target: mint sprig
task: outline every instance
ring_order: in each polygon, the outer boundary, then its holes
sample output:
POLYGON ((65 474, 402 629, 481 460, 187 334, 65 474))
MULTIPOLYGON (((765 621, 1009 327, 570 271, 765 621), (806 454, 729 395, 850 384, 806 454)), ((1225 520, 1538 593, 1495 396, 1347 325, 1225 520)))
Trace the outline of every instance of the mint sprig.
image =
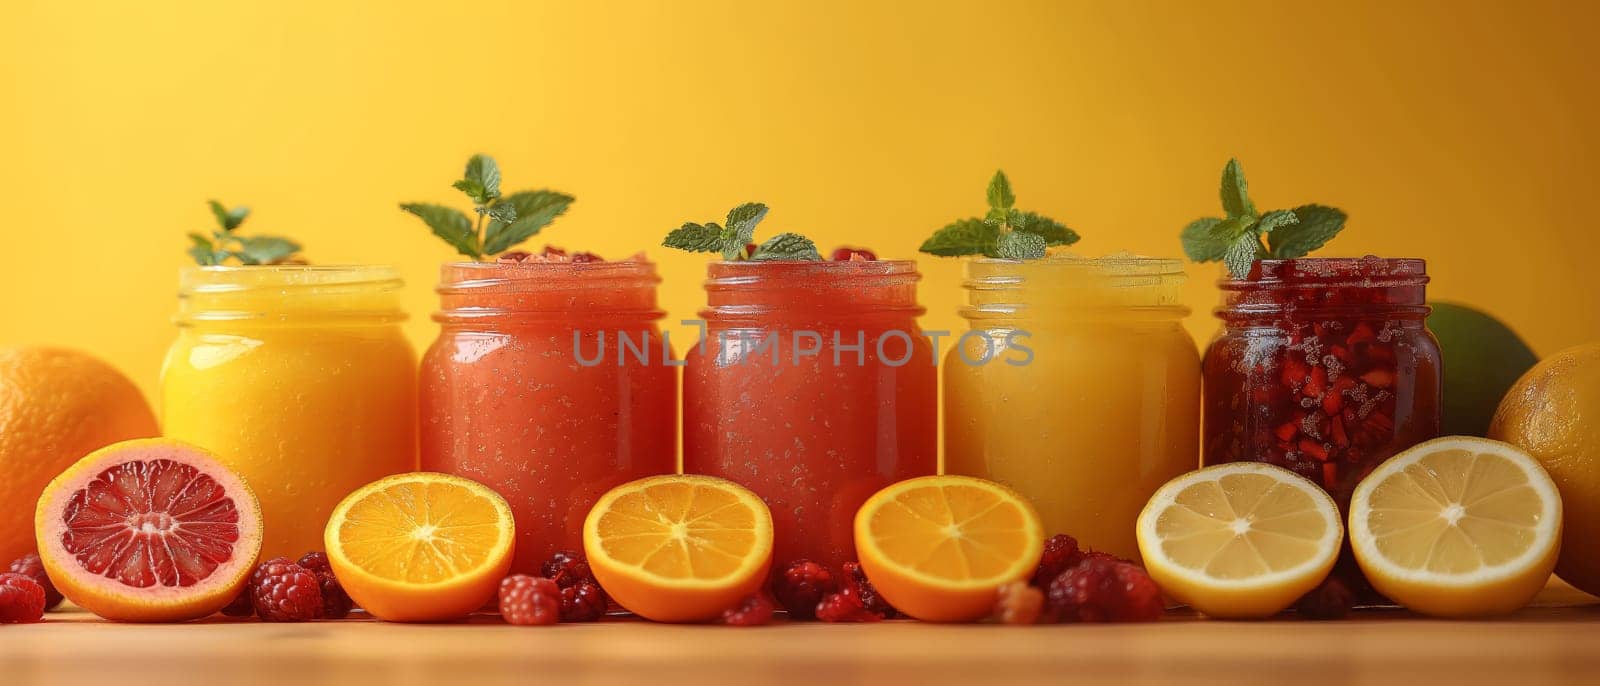
POLYGON ((1179 236, 1184 250, 1190 259, 1199 262, 1223 261, 1233 278, 1247 278, 1254 262, 1265 258, 1288 259, 1301 257, 1323 246, 1343 229, 1347 215, 1339 209, 1315 204, 1302 205, 1291 210, 1276 210, 1260 213, 1248 193, 1248 186, 1241 166, 1236 159, 1230 159, 1222 173, 1220 195, 1226 218, 1211 217, 1195 220, 1185 227, 1179 236))
POLYGON ((671 230, 663 242, 663 246, 691 252, 720 253, 725 261, 821 261, 821 256, 812 240, 796 233, 780 233, 752 248, 756 227, 768 214, 768 207, 761 203, 750 202, 729 210, 723 225, 712 222, 701 224, 686 222, 680 228, 671 230))
POLYGON ((981 255, 1009 259, 1033 259, 1045 257, 1047 247, 1073 244, 1079 240, 1078 234, 1066 226, 1042 215, 1017 209, 1015 193, 1003 171, 997 171, 987 187, 986 197, 989 208, 983 219, 971 218, 958 220, 940 229, 920 246, 920 252, 943 256, 981 255))
POLYGON ((520 191, 506 195, 501 194, 501 172, 493 157, 477 153, 468 160, 462 177, 451 185, 473 201, 475 219, 464 212, 448 206, 424 203, 402 203, 399 208, 422 219, 432 232, 463 255, 479 262, 509 250, 534 236, 566 211, 575 198, 560 192, 549 190, 520 191))
POLYGON ((209 200, 208 204, 218 225, 208 233, 196 232, 187 233, 192 246, 186 251, 199 265, 206 266, 224 265, 231 258, 245 265, 279 264, 295 260, 302 246, 294 241, 278 236, 241 236, 237 232, 250 214, 249 208, 241 206, 229 209, 216 200, 209 200))

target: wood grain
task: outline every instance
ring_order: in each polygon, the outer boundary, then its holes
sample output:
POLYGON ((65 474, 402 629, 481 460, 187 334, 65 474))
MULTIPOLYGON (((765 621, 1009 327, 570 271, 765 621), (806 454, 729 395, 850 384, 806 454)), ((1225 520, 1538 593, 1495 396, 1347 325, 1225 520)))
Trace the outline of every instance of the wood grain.
POLYGON ((598 623, 535 628, 506 626, 490 616, 450 625, 402 625, 364 620, 295 624, 216 620, 178 625, 111 624, 77 611, 54 613, 42 624, 0 626, 0 686, 96 683, 185 685, 190 684, 557 684, 563 686, 597 683, 772 684, 1174 683, 1197 684, 1463 684, 1600 683, 1600 604, 1568 587, 1551 587, 1534 606, 1508 618, 1490 621, 1445 621, 1420 618, 1400 610, 1367 610, 1343 621, 1219 622, 1176 613, 1156 624, 1019 627, 984 625, 946 626, 897 621, 873 625, 790 624, 751 629, 710 626, 667 626, 620 618, 598 623))

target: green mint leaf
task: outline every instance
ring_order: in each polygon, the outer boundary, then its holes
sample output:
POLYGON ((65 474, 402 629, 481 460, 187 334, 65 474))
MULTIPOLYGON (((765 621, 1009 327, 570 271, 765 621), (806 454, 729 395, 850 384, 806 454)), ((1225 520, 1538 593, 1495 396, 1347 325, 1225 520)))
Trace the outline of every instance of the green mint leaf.
POLYGON ((1229 246, 1223 257, 1223 261, 1231 274, 1237 279, 1243 279, 1247 278, 1255 261, 1263 255, 1259 237, 1253 232, 1247 231, 1235 238, 1229 246))
POLYGON ((1077 233, 1063 224, 1033 212, 1019 211, 1014 213, 1008 221, 1015 231, 1023 232, 1039 236, 1044 239, 1046 245, 1053 246, 1075 244, 1080 238, 1077 233))
POLYGON ((969 218, 956 221, 938 230, 920 246, 919 251, 940 256, 984 255, 992 257, 998 256, 999 227, 975 218, 969 218))
POLYGON ((400 204, 401 209, 419 217, 429 226, 433 233, 443 239, 457 250, 459 254, 475 259, 480 259, 484 253, 478 243, 478 237, 473 229, 471 219, 464 213, 451 207, 421 203, 400 204))
POLYGON ((1216 229, 1224 223, 1223 219, 1207 217, 1192 222, 1183 229, 1180 238, 1185 254, 1192 260, 1198 262, 1208 262, 1222 259, 1231 243, 1226 238, 1218 235, 1216 229))
POLYGON ((1008 179, 1002 170, 998 170, 992 178, 987 189, 987 202, 991 208, 1005 210, 1013 207, 1016 199, 1008 179))
POLYGON ((456 182, 455 187, 467 194, 478 204, 487 204, 501 197, 500 190, 501 174, 497 164, 493 158, 482 154, 476 154, 471 157, 466 164, 462 180, 456 182))
POLYGON ((452 183, 452 187, 460 191, 470 198, 476 204, 482 204, 486 202, 485 197, 485 190, 481 183, 475 180, 469 179, 461 179, 452 183))
POLYGON ((244 264, 270 264, 279 262, 292 256, 301 250, 301 245, 285 238, 272 236, 255 236, 239 239, 240 249, 235 253, 244 264))
POLYGON ((211 238, 202 234, 195 232, 191 232, 187 234, 194 248, 202 248, 209 251, 214 249, 214 244, 211 238))
POLYGON ((187 252, 199 266, 211 266, 219 264, 227 257, 229 253, 217 251, 211 238, 202 234, 192 232, 187 235, 191 241, 192 245, 187 252))
POLYGON ((759 245, 755 251, 750 254, 749 259, 753 261, 770 261, 789 260, 818 261, 822 259, 813 241, 803 236, 793 233, 780 233, 759 245))
POLYGON ((209 200, 208 204, 217 221, 218 225, 226 232, 230 232, 240 226, 248 216, 250 212, 248 207, 237 207, 230 210, 215 200, 209 200))
POLYGON ((1288 210, 1274 210, 1262 215, 1255 223, 1251 229, 1257 236, 1268 236, 1277 229, 1295 224, 1298 220, 1294 213, 1288 210))
POLYGON ((733 237, 742 245, 752 242, 756 226, 762 221, 768 212, 767 206, 761 203, 746 203, 735 208, 728 213, 726 221, 728 229, 732 231, 733 237))
POLYGON ((985 215, 983 221, 995 226, 1010 225, 1013 216, 1020 211, 1013 209, 990 208, 985 215))
POLYGON ((1037 259, 1045 256, 1047 243, 1045 238, 1037 234, 1019 230, 1014 230, 1001 235, 998 242, 998 256, 1007 259, 1037 259))
POLYGON ((1223 206, 1229 217, 1253 216, 1257 215, 1257 211, 1248 194, 1248 187, 1240 163, 1235 159, 1230 159, 1223 169, 1220 194, 1223 206))
POLYGON ((496 255, 519 244, 535 235, 565 212, 574 200, 572 196, 548 190, 515 192, 501 198, 491 206, 491 210, 501 207, 509 207, 515 214, 515 222, 505 222, 492 217, 485 230, 483 254, 496 255))
POLYGON ((663 246, 691 252, 717 252, 721 250, 722 244, 721 228, 715 224, 705 225, 690 223, 685 223, 678 229, 671 231, 663 242, 663 246))
POLYGON ((1292 212, 1299 220, 1292 225, 1282 227, 1268 236, 1271 257, 1287 259, 1302 257, 1323 246, 1342 230, 1347 217, 1340 209, 1314 204, 1294 208, 1292 212))
POLYGON ((503 224, 510 224, 515 222, 517 218, 515 207, 509 204, 498 204, 493 206, 476 208, 477 212, 503 224))

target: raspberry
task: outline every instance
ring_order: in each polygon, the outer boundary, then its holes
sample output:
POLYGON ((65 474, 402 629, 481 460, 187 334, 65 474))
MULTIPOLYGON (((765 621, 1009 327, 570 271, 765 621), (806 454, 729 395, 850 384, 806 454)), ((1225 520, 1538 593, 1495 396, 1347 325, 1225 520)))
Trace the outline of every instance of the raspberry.
POLYGON ((775 604, 762 593, 758 593, 748 596, 736 605, 724 611, 720 619, 721 624, 733 626, 759 626, 768 624, 772 621, 775 610, 775 604))
POLYGON ((253 573, 250 586, 255 613, 264 621, 275 622, 293 622, 314 620, 322 617, 323 601, 320 581, 315 573, 282 556, 260 564, 253 573))
POLYGON ((225 616, 239 618, 250 617, 255 615, 252 590, 248 586, 234 598, 231 603, 219 611, 225 616))
POLYGON ((565 550, 556 552, 541 566, 541 575, 546 578, 555 581, 559 587, 566 588, 584 581, 597 583, 583 553, 575 551, 565 550))
POLYGON ((342 619, 348 616, 354 605, 352 601, 333 572, 331 565, 325 553, 318 551, 306 553, 297 563, 307 569, 317 576, 323 603, 322 619, 342 619))
POLYGON ((44 587, 31 576, 23 573, 8 572, 0 574, 0 623, 26 623, 37 622, 42 619, 46 604, 44 587))
POLYGON ((845 246, 841 246, 833 251, 830 258, 833 261, 875 261, 878 259, 873 251, 863 248, 856 248, 845 246))
POLYGON ((1331 575, 1315 588, 1297 601, 1295 607, 1298 614, 1309 619, 1327 620, 1343 618, 1349 613, 1356 597, 1347 585, 1336 576, 1331 575))
POLYGON ((1121 562, 1108 555, 1089 557, 1084 562, 1060 575, 1049 585, 1047 599, 1051 614, 1064 622, 1117 622, 1154 621, 1160 617, 1164 609, 1158 587, 1140 567, 1127 562, 1121 562))
POLYGON ((594 581, 584 580, 560 589, 560 620, 567 622, 581 622, 596 621, 605 615, 610 601, 602 590, 594 581))
POLYGON ((509 575, 501 581, 499 593, 499 611, 505 622, 515 625, 552 625, 560 622, 562 605, 560 588, 550 579, 521 574, 509 575))
POLYGON ((1045 598, 1043 592, 1029 584, 1021 582, 1012 582, 1001 585, 997 591, 997 598, 994 616, 1000 622, 1006 624, 1032 624, 1037 623, 1042 613, 1045 598))
POLYGON ((772 595, 792 619, 811 619, 816 617, 817 609, 824 597, 835 590, 833 576, 823 565, 804 559, 792 561, 772 582, 772 595))
POLYGON ((897 617, 898 611, 884 599, 875 589, 867 578, 859 563, 853 562, 846 562, 843 566, 846 587, 853 589, 867 611, 877 614, 886 619, 891 619, 897 617))
POLYGON ((56 590, 45 571, 40 558, 36 553, 30 553, 12 562, 9 567, 10 572, 25 574, 35 580, 45 591, 45 611, 51 610, 62 602, 63 596, 56 590))
POLYGON ((848 587, 841 591, 829 594, 819 603, 815 611, 816 619, 826 622, 874 622, 883 620, 882 615, 869 611, 855 589, 848 587))
POLYGON ((1033 586, 1043 589, 1063 572, 1080 564, 1084 557, 1075 538, 1069 535, 1057 534, 1045 542, 1042 556, 1031 581, 1033 586))

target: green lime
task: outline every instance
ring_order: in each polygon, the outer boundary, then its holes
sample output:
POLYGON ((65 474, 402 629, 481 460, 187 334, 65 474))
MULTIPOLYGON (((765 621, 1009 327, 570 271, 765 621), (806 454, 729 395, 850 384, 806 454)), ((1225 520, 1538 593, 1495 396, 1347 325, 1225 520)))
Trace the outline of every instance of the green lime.
POLYGON ((1538 362, 1538 357, 1511 328, 1491 315, 1474 308, 1453 303, 1435 302, 1427 323, 1440 343, 1444 369, 1442 435, 1485 436, 1495 410, 1507 391, 1524 373, 1538 362))

